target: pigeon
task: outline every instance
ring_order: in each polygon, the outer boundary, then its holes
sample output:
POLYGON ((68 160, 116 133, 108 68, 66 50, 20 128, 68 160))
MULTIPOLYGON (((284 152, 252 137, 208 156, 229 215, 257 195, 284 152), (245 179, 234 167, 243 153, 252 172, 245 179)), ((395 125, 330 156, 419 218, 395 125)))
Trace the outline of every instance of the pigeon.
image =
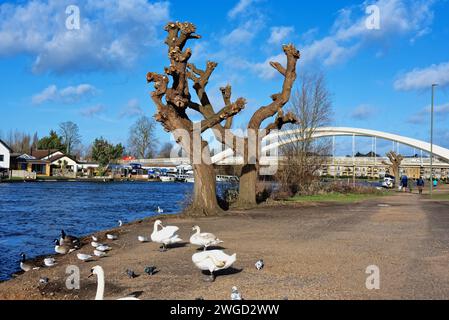
POLYGON ((205 299, 201 296, 199 297, 198 297, 194 300, 198 301, 202 301, 205 299))
POLYGON ((49 282, 49 278, 45 277, 41 278, 39 280, 40 285, 41 284, 47 284, 49 282))
POLYGON ((255 263, 255 266, 257 270, 262 270, 264 267, 264 261, 261 259, 259 260, 255 263))
POLYGON ((231 300, 243 300, 240 293, 239 292, 237 288, 237 287, 233 286, 235 287, 232 287, 231 298, 231 300))
POLYGON ((131 279, 133 279, 137 277, 137 276, 133 270, 127 269, 126 272, 127 276, 131 279))
POLYGON ((155 274, 157 268, 154 266, 149 266, 145 268, 144 271, 146 273, 151 276, 155 274))

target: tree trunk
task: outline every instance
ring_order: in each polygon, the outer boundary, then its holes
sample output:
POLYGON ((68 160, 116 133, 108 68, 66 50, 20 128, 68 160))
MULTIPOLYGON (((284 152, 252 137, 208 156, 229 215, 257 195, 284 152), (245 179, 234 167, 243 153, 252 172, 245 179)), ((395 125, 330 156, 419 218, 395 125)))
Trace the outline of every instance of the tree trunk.
POLYGON ((257 205, 256 196, 256 187, 258 175, 257 172, 257 168, 255 164, 247 164, 243 166, 239 184, 239 198, 237 203, 238 207, 249 208, 253 207, 257 205))
POLYGON ((215 170, 212 165, 201 164, 193 165, 195 182, 194 185, 194 190, 193 201, 191 205, 187 210, 187 214, 195 216, 210 216, 220 214, 222 211, 218 204, 216 194, 216 177, 215 170))

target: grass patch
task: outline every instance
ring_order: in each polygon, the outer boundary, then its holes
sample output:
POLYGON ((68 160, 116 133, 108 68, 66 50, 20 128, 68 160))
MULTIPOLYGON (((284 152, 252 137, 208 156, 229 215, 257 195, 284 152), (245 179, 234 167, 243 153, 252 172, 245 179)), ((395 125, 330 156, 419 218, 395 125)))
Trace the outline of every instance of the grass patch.
MULTIPOLYGON (((433 194, 431 199, 433 200, 448 201, 449 201, 449 194, 440 194, 436 193, 435 195, 435 193, 433 194)), ((430 197, 429 198, 430 200, 430 197)))
MULTIPOLYGON (((349 193, 345 194, 341 193, 334 193, 313 195, 303 196, 296 196, 289 199, 287 201, 300 202, 333 202, 348 203, 352 203, 374 198, 384 196, 389 194, 386 192, 377 192, 379 193, 365 194, 361 194, 349 193)), ((449 196, 448 199, 449 201, 449 196)))

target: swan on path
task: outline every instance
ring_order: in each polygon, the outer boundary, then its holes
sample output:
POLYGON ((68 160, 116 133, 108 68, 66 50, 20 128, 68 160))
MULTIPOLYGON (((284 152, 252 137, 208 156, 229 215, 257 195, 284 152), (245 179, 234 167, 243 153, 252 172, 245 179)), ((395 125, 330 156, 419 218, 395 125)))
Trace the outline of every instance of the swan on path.
POLYGON ((191 244, 203 247, 205 251, 210 246, 215 246, 223 242, 214 235, 215 234, 209 233, 201 233, 200 228, 199 226, 195 226, 191 229, 197 232, 191 236, 190 241, 191 244))
POLYGON ((164 227, 161 222, 162 221, 158 220, 156 222, 155 220, 153 232, 151 235, 151 240, 154 242, 162 244, 161 251, 163 252, 167 251, 167 245, 169 245, 182 242, 182 240, 177 234, 177 230, 178 232, 179 228, 175 226, 168 226, 164 227), (162 229, 160 230, 157 228, 161 227, 162 229))
POLYGON ((214 272, 227 269, 232 266, 236 259, 236 253, 231 256, 226 254, 221 250, 212 250, 210 251, 205 251, 197 253, 192 256, 192 262, 201 270, 210 272, 210 276, 208 281, 214 281, 215 277, 214 272))
MULTIPOLYGON (((96 266, 91 269, 91 273, 89 276, 89 278, 95 275, 97 276, 97 290, 95 300, 104 300, 105 279, 104 269, 100 266, 96 266)), ((118 300, 140 300, 135 297, 123 297, 125 298, 115 299, 118 300)))

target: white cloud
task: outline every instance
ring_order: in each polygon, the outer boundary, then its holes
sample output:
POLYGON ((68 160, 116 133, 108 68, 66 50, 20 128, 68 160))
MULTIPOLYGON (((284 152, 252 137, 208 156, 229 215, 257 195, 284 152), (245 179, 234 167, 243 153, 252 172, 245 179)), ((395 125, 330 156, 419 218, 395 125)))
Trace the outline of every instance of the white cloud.
POLYGON ((98 91, 95 87, 89 84, 81 84, 77 86, 71 86, 58 90, 57 85, 51 85, 49 86, 41 92, 37 94, 32 97, 32 104, 39 105, 47 102, 51 102, 69 104, 78 102, 82 99, 95 95, 98 91))
POLYGON ((437 84, 442 87, 449 85, 449 61, 444 63, 431 65, 431 66, 421 69, 415 69, 402 75, 395 81, 394 86, 396 90, 418 90, 428 88, 433 84, 437 84))
POLYGON ((294 32, 294 27, 291 27, 281 26, 279 27, 272 27, 271 30, 270 38, 268 39, 268 43, 273 45, 277 45, 281 44, 284 40, 290 36, 290 34, 294 32))
POLYGON ((79 30, 67 30, 65 26, 66 15, 65 8, 74 1, 62 0, 33 0, 28 2, 15 4, 7 3, 0 5, 0 56, 7 56, 17 54, 27 54, 34 58, 32 69, 37 73, 50 71, 61 73, 72 71, 80 72, 84 71, 113 70, 131 66, 149 47, 153 46, 157 37, 157 30, 169 19, 169 2, 157 2, 151 3, 145 0, 85 0, 77 1, 80 11, 81 22, 79 30))
POLYGON ((350 116, 354 119, 357 120, 366 120, 372 118, 375 114, 375 109, 369 106, 365 105, 361 105, 353 110, 350 116))
MULTIPOLYGON (((428 106, 424 108, 423 108, 420 112, 416 113, 410 117, 407 121, 408 122, 412 124, 420 124, 425 123, 430 121, 430 116, 431 108, 432 107, 428 106)), ((449 103, 445 103, 445 104, 434 106, 434 113, 435 119, 436 121, 441 120, 446 120, 449 115, 449 103)))
POLYGON ((140 104, 138 100, 136 99, 130 99, 127 104, 120 114, 120 118, 126 118, 124 117, 130 118, 143 115, 145 113, 144 112, 140 106, 140 104))
POLYGON ((237 4, 228 12, 228 16, 231 18, 234 18, 246 11, 255 1, 256 0, 239 0, 237 4))
POLYGON ((105 110, 106 109, 103 105, 99 104, 100 105, 97 105, 81 109, 79 113, 83 116, 89 118, 91 118, 97 115, 102 114, 105 110))
POLYGON ((367 3, 357 7, 357 12, 352 8, 347 8, 340 10, 339 14, 329 34, 321 39, 317 39, 301 47, 302 55, 302 64, 306 64, 314 61, 322 62, 326 65, 333 65, 347 61, 350 57, 354 56, 362 47, 370 45, 377 42, 388 42, 392 37, 403 36, 411 36, 413 40, 421 37, 430 32, 429 27, 433 19, 433 13, 431 9, 433 2, 426 2, 418 0, 404 1, 406 0, 379 0, 369 4, 374 4, 378 6, 380 11, 380 30, 371 30, 366 27, 365 23, 368 16, 364 14, 367 3))

